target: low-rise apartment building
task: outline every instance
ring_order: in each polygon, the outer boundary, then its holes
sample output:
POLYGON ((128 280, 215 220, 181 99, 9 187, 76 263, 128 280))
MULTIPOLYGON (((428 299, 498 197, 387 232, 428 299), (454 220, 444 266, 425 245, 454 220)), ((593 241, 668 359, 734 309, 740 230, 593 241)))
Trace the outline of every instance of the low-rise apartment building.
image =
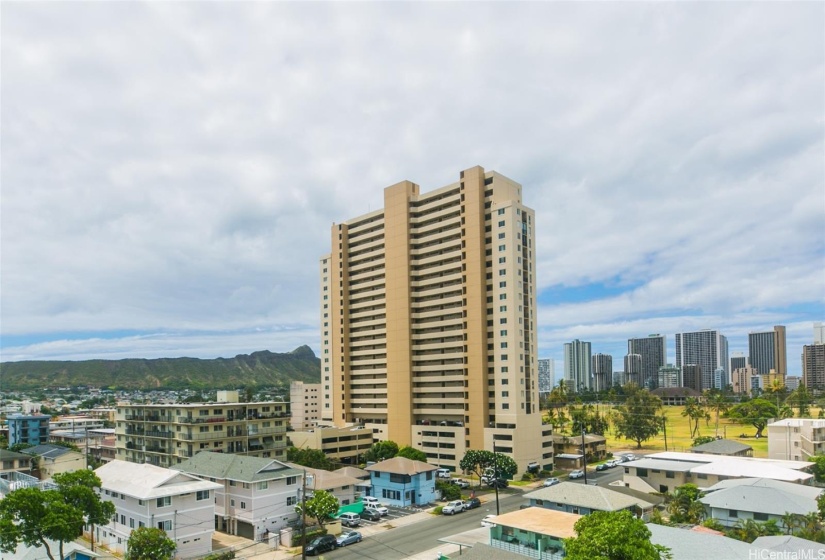
POLYGON ((115 516, 109 524, 95 527, 95 541, 118 554, 125 554, 130 531, 143 526, 161 528, 177 545, 176 554, 177 558, 188 558, 209 553, 212 549, 212 539, 215 529, 215 512, 214 493, 221 488, 219 484, 197 478, 185 473, 148 464, 138 464, 115 460, 95 470, 101 481, 100 498, 113 502, 116 508, 115 516))
POLYGON ((770 459, 803 461, 812 456, 825 453, 825 420, 805 418, 787 418, 767 425, 768 447, 768 455, 770 459))
POLYGON ((363 426, 353 425, 346 427, 323 427, 319 426, 311 430, 289 432, 289 438, 295 448, 306 448, 322 450, 332 461, 354 465, 359 463, 359 456, 363 456, 372 446, 374 442, 372 430, 363 426))
POLYGON ((50 429, 50 416, 38 414, 29 415, 19 414, 12 414, 7 417, 7 423, 9 430, 8 440, 10 446, 21 443, 33 445, 37 445, 48 442, 50 429))
POLYGON ((0 449, 0 478, 6 478, 4 473, 21 472, 31 472, 31 457, 25 454, 11 451, 6 449, 0 449))
POLYGON ((201 451, 241 454, 276 459, 286 459, 286 433, 289 416, 287 403, 276 401, 239 403, 237 391, 222 391, 218 395, 225 400, 219 402, 175 404, 122 404, 117 406, 116 445, 116 456, 118 460, 168 467, 180 463, 201 451))
POLYGON ((77 452, 65 447, 51 444, 45 444, 24 449, 23 453, 37 458, 37 467, 36 472, 40 480, 49 480, 56 474, 85 469, 87 465, 85 456, 81 453, 77 452))
POLYGON ((210 452, 202 452, 171 468, 221 485, 215 492, 215 525, 220 531, 262 541, 268 533, 275 533, 299 516, 295 509, 303 482, 303 471, 272 459, 210 452))

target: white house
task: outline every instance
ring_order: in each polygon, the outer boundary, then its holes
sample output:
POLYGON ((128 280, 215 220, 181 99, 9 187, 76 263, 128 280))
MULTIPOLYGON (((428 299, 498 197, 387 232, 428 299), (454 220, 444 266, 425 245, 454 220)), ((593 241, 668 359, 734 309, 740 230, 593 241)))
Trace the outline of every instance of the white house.
POLYGON ((215 491, 221 488, 218 484, 200 479, 185 473, 148 464, 140 464, 114 460, 99 468, 95 472, 101 480, 101 497, 115 504, 116 514, 109 525, 95 527, 95 541, 117 553, 125 553, 128 539, 133 529, 145 526, 162 528, 177 545, 177 557, 186 558, 211 552, 211 542, 214 531, 215 491))
POLYGON ((221 531, 261 541, 268 533, 275 533, 298 517, 295 507, 299 498, 299 490, 302 486, 303 471, 273 459, 240 455, 209 452, 202 452, 171 468, 218 484, 220 488, 215 491, 215 526, 221 531))

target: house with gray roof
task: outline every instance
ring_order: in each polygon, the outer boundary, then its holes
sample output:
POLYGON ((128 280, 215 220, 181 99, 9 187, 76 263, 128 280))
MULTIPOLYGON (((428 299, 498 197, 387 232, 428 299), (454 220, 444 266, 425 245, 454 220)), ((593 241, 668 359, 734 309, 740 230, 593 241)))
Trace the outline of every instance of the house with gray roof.
POLYGON ((670 559, 675 560, 703 560, 708 559, 741 560, 750 560, 763 557, 753 554, 754 547, 750 544, 708 531, 686 529, 648 523, 646 527, 651 531, 650 541, 654 544, 661 545, 670 549, 670 559))
POLYGON ((307 474, 307 492, 311 493, 317 490, 323 490, 332 494, 337 498, 340 506, 346 506, 355 503, 360 497, 356 490, 365 481, 343 474, 338 471, 329 471, 311 468, 291 463, 285 463, 295 468, 300 469, 307 474))
POLYGON ((29 471, 31 470, 31 458, 29 455, 8 450, 9 449, 0 449, 0 477, 6 479, 5 473, 29 471))
POLYGON ((42 444, 21 450, 23 453, 37 458, 37 466, 36 473, 40 480, 49 480, 56 474, 85 469, 87 465, 85 456, 83 454, 63 446, 51 444, 42 444))
POLYGON ((562 482, 553 486, 538 489, 525 495, 529 502, 528 507, 537 507, 582 515, 588 514, 595 511, 612 511, 629 510, 638 516, 646 519, 655 507, 654 503, 635 496, 619 492, 605 487, 567 482, 562 482))
POLYGON ((725 480, 707 489, 708 493, 698 500, 704 504, 708 517, 713 518, 725 527, 734 527, 739 520, 753 519, 760 522, 774 520, 781 525, 782 516, 787 513, 802 515, 818 511, 816 499, 823 492, 821 488, 762 478, 749 478, 725 480))
POLYGON ((691 448, 689 452, 696 453, 701 453, 715 455, 750 457, 753 455, 753 447, 733 440, 722 439, 718 439, 711 442, 699 445, 691 448))
POLYGON ((816 559, 825 557, 825 546, 817 542, 793 536, 785 535, 779 536, 765 536, 759 537, 750 545, 758 551, 766 550, 769 554, 762 553, 758 558, 809 558, 816 559))
POLYGON ((219 531, 258 540, 265 538, 267 534, 276 532, 299 517, 295 509, 303 482, 304 470, 270 458, 203 451, 171 468, 220 485, 215 492, 215 525, 219 531))

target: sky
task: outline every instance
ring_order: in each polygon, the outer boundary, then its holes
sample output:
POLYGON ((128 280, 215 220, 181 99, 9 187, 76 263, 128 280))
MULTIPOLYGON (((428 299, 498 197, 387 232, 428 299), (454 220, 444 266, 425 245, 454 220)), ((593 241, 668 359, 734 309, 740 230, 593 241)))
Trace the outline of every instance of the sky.
POLYGON ((812 324, 825 318, 825 4, 813 2, 526 3, 52 2, 2 2, 0 13, 0 360, 230 356, 262 350, 285 352, 304 344, 319 350, 319 258, 329 250, 330 226, 383 206, 383 188, 402 180, 414 181, 425 192, 457 181, 460 171, 478 164, 523 184, 524 203, 536 210, 539 350, 562 370, 562 344, 576 338, 592 342, 593 352, 612 354, 618 371, 629 338, 664 333, 673 361, 674 333, 713 328, 728 336, 731 352, 747 352, 747 333, 787 326, 789 374, 800 374, 801 345, 812 342, 812 324))

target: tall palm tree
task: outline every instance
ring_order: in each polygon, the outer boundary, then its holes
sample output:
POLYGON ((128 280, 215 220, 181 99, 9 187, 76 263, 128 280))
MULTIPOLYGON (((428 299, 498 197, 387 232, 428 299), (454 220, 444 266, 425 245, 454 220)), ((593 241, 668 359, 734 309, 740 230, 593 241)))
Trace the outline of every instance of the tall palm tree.
POLYGON ((720 414, 727 412, 731 406, 730 405, 725 394, 721 392, 712 391, 714 392, 706 391, 706 406, 715 413, 715 434, 718 438, 718 427, 720 414))
POLYGON ((799 515, 794 513, 787 512, 781 516, 781 522, 785 530, 787 535, 793 534, 794 529, 799 526, 800 522, 799 515))

